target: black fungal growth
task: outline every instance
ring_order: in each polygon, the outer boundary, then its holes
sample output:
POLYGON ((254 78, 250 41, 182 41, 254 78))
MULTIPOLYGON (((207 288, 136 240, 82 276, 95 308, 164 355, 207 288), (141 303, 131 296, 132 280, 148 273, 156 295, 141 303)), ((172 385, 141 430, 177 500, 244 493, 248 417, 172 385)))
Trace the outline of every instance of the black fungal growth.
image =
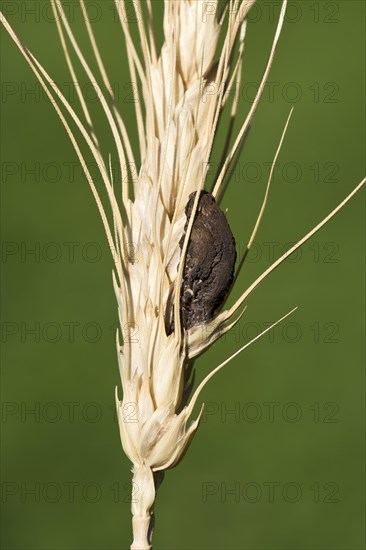
MULTIPOLYGON (((207 322, 211 320, 224 301, 233 280, 236 257, 235 240, 225 216, 217 205, 213 196, 209 192, 201 191, 186 254, 180 298, 180 308, 181 324, 184 329, 188 329, 198 324, 207 322)), ((182 249, 189 221, 195 200, 196 192, 192 192, 185 209, 187 220, 179 245, 182 249)), ((169 304, 170 318, 168 333, 174 332, 174 323, 173 304, 169 304)))

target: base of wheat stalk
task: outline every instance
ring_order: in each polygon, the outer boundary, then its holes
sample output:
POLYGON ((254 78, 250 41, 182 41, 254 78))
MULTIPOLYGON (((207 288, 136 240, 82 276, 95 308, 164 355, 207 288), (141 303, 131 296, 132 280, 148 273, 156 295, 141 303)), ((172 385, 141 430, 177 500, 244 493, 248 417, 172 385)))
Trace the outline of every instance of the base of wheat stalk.
POLYGON ((141 466, 133 469, 131 506, 132 518, 133 542, 131 546, 131 550, 149 550, 152 548, 151 544, 155 520, 155 515, 154 504, 156 493, 164 478, 165 472, 158 472, 153 474, 151 470, 145 466, 141 466))
POLYGON ((154 513, 153 509, 156 491, 154 476, 150 468, 142 465, 133 468, 132 488, 132 498, 131 502, 132 518, 133 542, 131 546, 131 550, 150 550, 152 547, 150 543, 152 538, 153 518, 154 513))

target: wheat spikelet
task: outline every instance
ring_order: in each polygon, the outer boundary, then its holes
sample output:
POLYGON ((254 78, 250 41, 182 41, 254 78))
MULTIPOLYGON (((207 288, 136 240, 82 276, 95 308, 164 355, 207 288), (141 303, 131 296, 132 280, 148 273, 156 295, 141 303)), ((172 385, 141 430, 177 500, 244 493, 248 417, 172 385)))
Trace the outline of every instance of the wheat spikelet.
MULTIPOLYGON (((150 0, 146 1, 146 26, 140 0, 134 0, 142 53, 140 57, 131 36, 124 0, 114 0, 126 42, 131 79, 140 81, 146 115, 142 110, 140 101, 135 103, 141 162, 137 181, 133 181, 134 199, 128 195, 132 176, 127 165, 135 165, 135 157, 86 13, 84 0, 80 1, 91 45, 104 86, 108 93, 105 97, 80 48, 66 17, 60 0, 51 0, 64 53, 73 81, 77 83, 76 72, 69 53, 69 43, 97 93, 115 141, 122 181, 122 204, 119 205, 111 172, 104 159, 83 94, 77 93, 85 119, 84 124, 47 72, 20 40, 2 14, 1 20, 46 91, 71 140, 97 203, 115 263, 113 282, 118 305, 123 342, 117 337, 117 349, 123 396, 121 401, 116 390, 116 402, 122 446, 133 465, 133 480, 139 496, 132 504, 134 542, 132 550, 151 549, 150 521, 155 499, 157 473, 177 464, 186 450, 199 425, 200 415, 191 422, 192 411, 205 384, 234 357, 294 311, 290 312, 210 372, 192 395, 191 379, 193 360, 239 320, 244 310, 239 311, 250 294, 273 270, 335 215, 364 184, 364 179, 347 198, 285 254, 273 263, 241 296, 228 311, 219 307, 202 316, 199 322, 187 322, 182 313, 182 290, 185 280, 185 266, 199 213, 204 212, 201 199, 219 117, 234 90, 231 117, 235 119, 243 56, 247 13, 255 0, 231 0, 220 17, 218 0, 165 0, 164 23, 164 41, 161 51, 157 51, 154 33, 154 18, 150 0), (75 124, 98 165, 109 200, 113 221, 109 219, 72 128, 64 114, 65 110, 75 124), (138 263, 128 256, 128 247, 130 242, 138 243, 140 254, 138 263), (136 421, 126 422, 126 414, 133 404, 136 421), (133 341, 132 334, 138 330, 138 342, 133 341), (223 40, 223 47, 218 51, 220 36, 223 40), (239 52, 234 60, 236 44, 239 52), (188 215, 187 206, 190 200, 191 207, 188 215)), ((213 198, 218 196, 228 169, 249 127, 262 93, 274 56, 284 20, 286 5, 284 0, 275 33, 273 43, 258 92, 237 136, 223 163, 212 191, 213 198)), ((247 247, 247 252, 252 245, 266 206, 274 168, 291 115, 291 110, 276 150, 261 209, 247 247)))

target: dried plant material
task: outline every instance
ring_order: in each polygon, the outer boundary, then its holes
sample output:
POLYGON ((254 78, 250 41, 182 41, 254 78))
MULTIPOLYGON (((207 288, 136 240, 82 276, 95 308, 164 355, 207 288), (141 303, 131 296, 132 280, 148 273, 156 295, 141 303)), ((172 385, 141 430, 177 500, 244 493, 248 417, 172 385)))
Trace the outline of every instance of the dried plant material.
MULTIPOLYGON (((154 20, 153 5, 147 0, 145 21, 140 0, 134 0, 142 56, 132 40, 124 0, 115 1, 127 49, 127 59, 132 81, 141 83, 135 110, 141 161, 137 181, 132 179, 127 165, 136 164, 134 153, 89 21, 86 16, 84 0, 80 0, 89 39, 107 95, 103 93, 73 33, 60 0, 51 0, 63 51, 72 79, 77 83, 76 69, 71 60, 69 45, 97 94, 115 143, 115 152, 103 152, 84 98, 78 93, 84 120, 79 117, 52 78, 17 36, 2 13, 1 21, 37 77, 66 129, 96 201, 114 260, 113 282, 118 306, 123 342, 117 337, 117 351, 123 392, 122 399, 115 395, 122 446, 133 465, 133 481, 139 495, 132 502, 133 550, 151 549, 151 516, 154 505, 158 473, 174 466, 181 460, 198 428, 202 411, 192 420, 193 409, 206 383, 236 356, 293 312, 287 314, 212 370, 193 392, 193 359, 236 324, 245 310, 244 302, 258 285, 292 253, 334 216, 364 185, 365 179, 328 215, 254 281, 230 309, 221 309, 234 277, 235 241, 226 218, 215 201, 231 163, 251 123, 272 64, 285 16, 286 0, 282 4, 273 43, 258 91, 249 112, 223 162, 211 194, 204 190, 209 162, 220 116, 234 87, 239 87, 242 78, 241 63, 244 53, 247 14, 255 0, 230 0, 222 16, 218 17, 219 0, 166 0, 163 25, 164 41, 161 50, 157 50, 154 27, 161 23, 154 20), (85 146, 96 162, 108 197, 108 204, 103 204, 85 160, 85 146), (122 185, 120 190, 116 190, 110 168, 112 155, 117 155, 122 185), (127 255, 130 242, 139 243, 140 260, 136 263, 127 255), (126 413, 133 405, 134 422, 126 422, 126 413), (129 185, 133 185, 134 199, 129 196, 129 185), (138 343, 130 336, 138 331, 138 343), (74 125, 83 139, 76 138, 74 125)), ((290 119, 290 112, 273 160, 262 206, 247 247, 248 252, 260 224, 267 201, 274 168, 290 119)), ((231 123, 237 115, 238 96, 235 92, 231 110, 231 123)), ((233 124, 229 125, 227 144, 229 148, 233 124)))

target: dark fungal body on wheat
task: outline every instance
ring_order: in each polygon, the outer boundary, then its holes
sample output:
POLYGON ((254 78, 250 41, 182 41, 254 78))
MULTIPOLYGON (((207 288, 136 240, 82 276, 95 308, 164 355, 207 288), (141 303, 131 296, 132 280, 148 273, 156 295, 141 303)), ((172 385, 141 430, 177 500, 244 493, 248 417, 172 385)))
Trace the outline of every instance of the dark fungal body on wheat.
MULTIPOLYGON (((235 240, 225 216, 216 203, 214 197, 206 191, 201 191, 197 209, 190 236, 185 261, 180 296, 180 314, 182 328, 189 329, 198 324, 210 321, 222 304, 233 281, 236 257, 235 240)), ((180 248, 182 249, 196 194, 194 191, 189 197, 185 210, 187 220, 184 228, 184 232, 179 242, 180 248)), ((174 322, 173 305, 169 303, 168 308, 170 320, 167 324, 167 333, 174 332, 174 322)))

